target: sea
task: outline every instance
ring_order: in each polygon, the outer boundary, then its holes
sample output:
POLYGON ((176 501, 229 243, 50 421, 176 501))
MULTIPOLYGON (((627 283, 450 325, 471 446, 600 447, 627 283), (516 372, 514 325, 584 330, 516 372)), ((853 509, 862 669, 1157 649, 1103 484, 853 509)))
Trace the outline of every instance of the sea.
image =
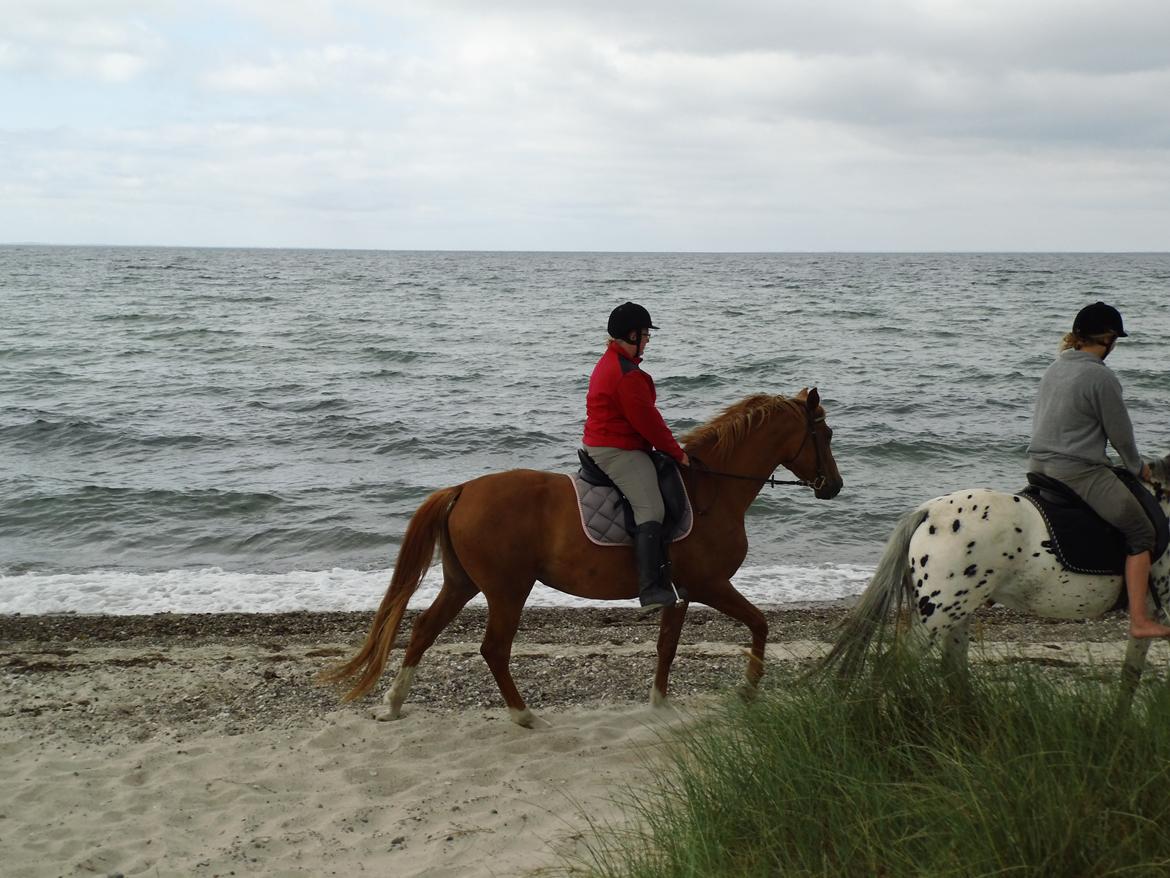
MULTIPOLYGON (((755 603, 778 605, 835 602, 861 593, 897 517, 931 497, 966 487, 1022 488, 1031 408, 1040 378, 1078 308, 1100 298, 1120 308, 1129 333, 1108 360, 1123 384, 1140 449, 1149 457, 1170 452, 1170 254, 1028 254, 437 252, 0 246, 0 613, 132 614, 368 610, 382 599, 406 521, 431 490, 518 466, 570 473, 580 441, 588 376, 605 343, 609 310, 628 299, 647 306, 657 326, 643 366, 656 380, 660 410, 677 435, 751 393, 787 394, 815 385, 823 398, 844 490, 830 502, 797 487, 764 488, 746 519, 750 550, 734 584, 755 603)), ((539 584, 529 603, 546 606, 586 605, 539 584)), ((413 603, 427 604, 439 584, 434 570, 413 603)))

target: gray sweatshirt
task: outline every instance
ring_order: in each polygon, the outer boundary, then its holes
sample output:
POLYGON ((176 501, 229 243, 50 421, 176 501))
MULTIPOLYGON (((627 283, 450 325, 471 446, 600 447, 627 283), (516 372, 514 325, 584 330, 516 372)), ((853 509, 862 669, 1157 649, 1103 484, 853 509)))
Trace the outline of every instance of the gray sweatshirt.
POLYGON ((1032 438, 1027 450, 1030 461, 1040 462, 1043 466, 1033 467, 1059 478, 1061 474, 1070 475, 1110 463, 1105 451, 1106 439, 1119 455, 1125 468, 1136 475, 1141 473, 1142 463, 1135 442, 1132 424, 1124 404, 1119 380, 1100 358, 1090 353, 1070 349, 1062 352, 1042 377, 1034 409, 1032 438))

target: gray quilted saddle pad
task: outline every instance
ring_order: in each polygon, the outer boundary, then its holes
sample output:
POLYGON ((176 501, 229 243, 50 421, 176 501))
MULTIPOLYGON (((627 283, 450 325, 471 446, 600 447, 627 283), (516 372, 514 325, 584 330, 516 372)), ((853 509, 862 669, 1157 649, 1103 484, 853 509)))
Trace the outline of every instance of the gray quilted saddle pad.
MULTIPOLYGON (((575 488, 583 528, 587 537, 597 545, 630 545, 634 541, 625 526, 626 515, 620 492, 616 488, 595 486, 581 479, 575 474, 568 474, 575 488)), ((693 525, 693 515, 692 506, 683 486, 685 501, 683 515, 668 535, 671 542, 680 540, 689 535, 693 525)))

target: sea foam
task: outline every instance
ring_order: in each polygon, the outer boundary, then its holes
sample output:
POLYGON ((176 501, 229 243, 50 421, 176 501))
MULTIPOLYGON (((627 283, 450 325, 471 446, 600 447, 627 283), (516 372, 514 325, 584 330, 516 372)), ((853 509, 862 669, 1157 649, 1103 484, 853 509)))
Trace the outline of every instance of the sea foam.
MULTIPOLYGON (((43 614, 64 613, 126 615, 165 613, 267 613, 301 611, 373 611, 383 596, 390 580, 390 570, 365 571, 340 568, 272 574, 236 572, 215 568, 144 573, 97 571, 73 574, 24 574, 0 577, 0 613, 43 614)), ((857 565, 823 565, 815 567, 767 566, 741 568, 733 583, 753 604, 768 605, 835 601, 860 594, 873 571, 857 565)), ((583 601, 538 583, 527 603, 532 606, 556 607, 620 605, 624 602, 583 601)), ((434 599, 441 584, 441 572, 437 567, 430 570, 409 605, 415 608, 425 607, 434 599)), ((484 604, 482 595, 471 603, 484 604)))

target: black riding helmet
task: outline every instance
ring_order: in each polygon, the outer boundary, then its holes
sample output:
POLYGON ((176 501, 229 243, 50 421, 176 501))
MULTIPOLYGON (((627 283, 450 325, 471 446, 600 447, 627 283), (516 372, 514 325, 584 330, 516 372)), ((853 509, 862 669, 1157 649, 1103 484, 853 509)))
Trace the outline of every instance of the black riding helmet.
POLYGON ((658 329, 653 324, 648 310, 641 305, 631 302, 626 302, 614 309, 610 314, 607 328, 609 336, 615 339, 626 340, 631 332, 646 329, 658 329))
POLYGON ((1127 333, 1123 329, 1122 317, 1117 309, 1103 302, 1099 301, 1080 309, 1074 321, 1073 332, 1084 338, 1101 335, 1107 332, 1115 333, 1119 337, 1126 337, 1127 333))

